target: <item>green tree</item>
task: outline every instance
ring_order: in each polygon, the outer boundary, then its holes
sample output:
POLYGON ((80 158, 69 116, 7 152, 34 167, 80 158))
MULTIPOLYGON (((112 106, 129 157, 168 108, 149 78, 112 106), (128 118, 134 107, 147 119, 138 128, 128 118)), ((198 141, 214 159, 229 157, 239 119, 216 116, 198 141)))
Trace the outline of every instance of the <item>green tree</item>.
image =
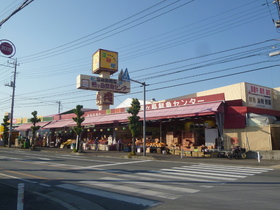
POLYGON ((3 126, 3 136, 4 146, 8 143, 9 131, 9 124, 10 126, 9 119, 9 118, 6 114, 3 119, 3 123, 0 124, 3 126))
POLYGON ((36 126, 37 123, 41 121, 42 120, 38 118, 37 115, 37 111, 34 111, 31 113, 33 117, 30 119, 30 121, 32 124, 31 128, 32 132, 32 145, 34 148, 35 144, 35 138, 36 134, 35 136, 37 130, 39 130, 41 126, 36 126))
POLYGON ((132 115, 128 117, 129 123, 129 128, 131 132, 132 138, 132 152, 135 156, 136 149, 135 144, 136 137, 139 136, 141 129, 141 124, 139 121, 140 117, 138 116, 137 116, 139 112, 141 107, 140 106, 140 102, 136 99, 133 98, 132 100, 131 107, 126 111, 132 115))
POLYGON ((76 150, 78 151, 80 150, 80 146, 81 134, 83 130, 82 125, 81 125, 84 120, 84 117, 82 117, 84 113, 82 110, 83 106, 81 105, 77 105, 75 110, 74 108, 73 112, 76 114, 76 117, 71 118, 76 122, 77 126, 73 127, 75 128, 73 129, 77 136, 76 141, 76 150))

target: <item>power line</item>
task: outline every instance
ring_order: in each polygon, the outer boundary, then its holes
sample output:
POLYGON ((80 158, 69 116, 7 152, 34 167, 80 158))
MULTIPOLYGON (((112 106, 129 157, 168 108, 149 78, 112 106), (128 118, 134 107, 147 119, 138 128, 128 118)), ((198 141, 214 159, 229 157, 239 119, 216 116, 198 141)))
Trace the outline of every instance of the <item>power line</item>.
POLYGON ((2 25, 7 21, 14 15, 24 8, 32 2, 35 0, 26 0, 19 6, 21 7, 19 7, 14 11, 6 18, 1 21, 0 24, 0 29, 2 25))
MULTIPOLYGON (((64 53, 72 51, 89 45, 94 43, 105 39, 133 28, 147 22, 159 17, 181 7, 194 1, 196 0, 191 0, 188 2, 157 15, 141 22, 116 32, 113 31, 115 31, 127 26, 133 23, 157 12, 161 10, 171 6, 176 3, 180 1, 181 0, 176 0, 178 1, 173 2, 168 5, 149 13, 148 14, 136 19, 122 25, 118 27, 102 33, 103 34, 96 35, 96 36, 78 43, 73 43, 73 42, 62 45, 58 47, 31 55, 27 56, 21 58, 24 63, 36 60, 35 61, 63 54, 64 53), (71 46, 64 48, 64 46, 69 45, 71 44, 71 46), (109 34, 107 33, 112 33, 110 32, 115 32, 113 34, 109 34), (91 40, 96 39, 98 40, 93 41, 91 40), (105 37, 100 37, 103 36, 105 37), (27 58, 30 57, 29 59, 27 58)), ((98 32, 103 31, 103 29, 98 31, 98 32)), ((129 17, 134 17, 134 15, 133 15, 129 17)), ((122 22, 121 20, 117 23, 122 22)), ((143 12, 138 12, 141 13, 143 12)), ((115 24, 111 25, 112 26, 115 24)), ((108 28, 107 26, 106 29, 108 28)))

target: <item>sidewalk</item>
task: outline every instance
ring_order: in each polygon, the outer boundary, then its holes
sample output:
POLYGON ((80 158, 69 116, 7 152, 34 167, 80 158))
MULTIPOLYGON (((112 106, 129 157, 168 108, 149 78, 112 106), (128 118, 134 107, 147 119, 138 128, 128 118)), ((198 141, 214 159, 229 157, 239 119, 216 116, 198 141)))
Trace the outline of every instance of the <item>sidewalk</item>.
MULTIPOLYGON (((280 169, 280 160, 260 160, 260 162, 256 159, 232 159, 230 160, 226 158, 194 157, 189 157, 183 156, 181 159, 181 156, 168 154, 146 153, 146 156, 143 156, 143 153, 135 153, 138 155, 130 157, 133 159, 141 159, 154 160, 163 161, 184 162, 190 164, 210 164, 229 165, 233 165, 247 167, 268 167, 278 169, 280 169)), ((75 153, 70 149, 51 148, 47 147, 39 147, 35 149, 37 150, 32 151, 29 149, 23 149, 31 152, 56 153, 62 153, 71 155, 76 156, 74 155, 95 156, 102 157, 123 158, 128 158, 129 152, 107 151, 102 151, 86 150, 80 153, 75 153)), ((14 148, 0 147, 0 149, 12 149, 17 150, 20 148, 14 148)))

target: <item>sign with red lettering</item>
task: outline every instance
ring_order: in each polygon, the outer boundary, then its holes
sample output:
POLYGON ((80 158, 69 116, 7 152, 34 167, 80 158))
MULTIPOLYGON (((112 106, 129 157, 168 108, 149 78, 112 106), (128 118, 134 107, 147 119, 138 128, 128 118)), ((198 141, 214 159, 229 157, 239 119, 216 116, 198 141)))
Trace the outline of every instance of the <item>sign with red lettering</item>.
MULTIPOLYGON (((156 109, 165 108, 182 106, 199 104, 204 103, 215 102, 219 101, 223 101, 225 100, 224 93, 220 93, 220 94, 209 95, 197 97, 188 98, 175 100, 174 101, 170 101, 158 102, 146 105, 146 110, 156 109)), ((143 111, 143 106, 141 108, 143 111)))
POLYGON ((15 55, 16 50, 15 49, 15 45, 14 47, 13 43, 8 40, 0 40, 0 49, 1 53, 2 53, 10 58, 11 57, 15 55))
POLYGON ((99 91, 96 95, 96 105, 113 105, 114 103, 114 93, 112 92, 103 91, 99 91))
POLYGON ((251 84, 247 84, 247 106, 256 107, 266 108, 269 109, 273 109, 272 98, 272 89, 270 88, 260 86, 251 84))

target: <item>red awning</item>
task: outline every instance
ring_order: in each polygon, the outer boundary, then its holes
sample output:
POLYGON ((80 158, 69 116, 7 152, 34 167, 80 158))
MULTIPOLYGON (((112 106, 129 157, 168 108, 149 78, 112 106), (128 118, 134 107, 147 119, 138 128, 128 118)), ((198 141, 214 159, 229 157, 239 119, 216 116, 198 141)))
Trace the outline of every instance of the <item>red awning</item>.
MULTIPOLYGON (((19 127, 15 128, 15 130, 20 131, 22 131, 31 130, 31 126, 33 126, 33 124, 31 123, 23 123, 25 124, 21 124, 19 127)), ((39 129, 45 128, 46 125, 50 123, 50 121, 48 122, 40 122, 36 123, 36 126, 40 126, 41 128, 39 129)))
POLYGON ((70 124, 75 122, 71 119, 67 119, 69 120, 64 120, 52 121, 51 123, 44 127, 45 129, 56 128, 69 127, 70 124))
MULTIPOLYGON (((222 111, 220 110, 219 110, 221 103, 222 102, 217 102, 213 103, 209 103, 193 105, 184 106, 159 109, 151 110, 146 110, 146 120, 150 120, 165 119, 174 118, 189 117, 193 116, 212 115, 216 113, 222 111)), ((84 123, 83 121, 82 125, 97 124, 104 124, 118 122, 128 122, 128 117, 132 115, 128 113, 119 113, 117 114, 112 114, 86 117, 84 123)), ((143 119, 143 111, 140 111, 138 115, 139 116, 142 121, 143 119)), ((72 126, 76 126, 74 122, 72 126)))

